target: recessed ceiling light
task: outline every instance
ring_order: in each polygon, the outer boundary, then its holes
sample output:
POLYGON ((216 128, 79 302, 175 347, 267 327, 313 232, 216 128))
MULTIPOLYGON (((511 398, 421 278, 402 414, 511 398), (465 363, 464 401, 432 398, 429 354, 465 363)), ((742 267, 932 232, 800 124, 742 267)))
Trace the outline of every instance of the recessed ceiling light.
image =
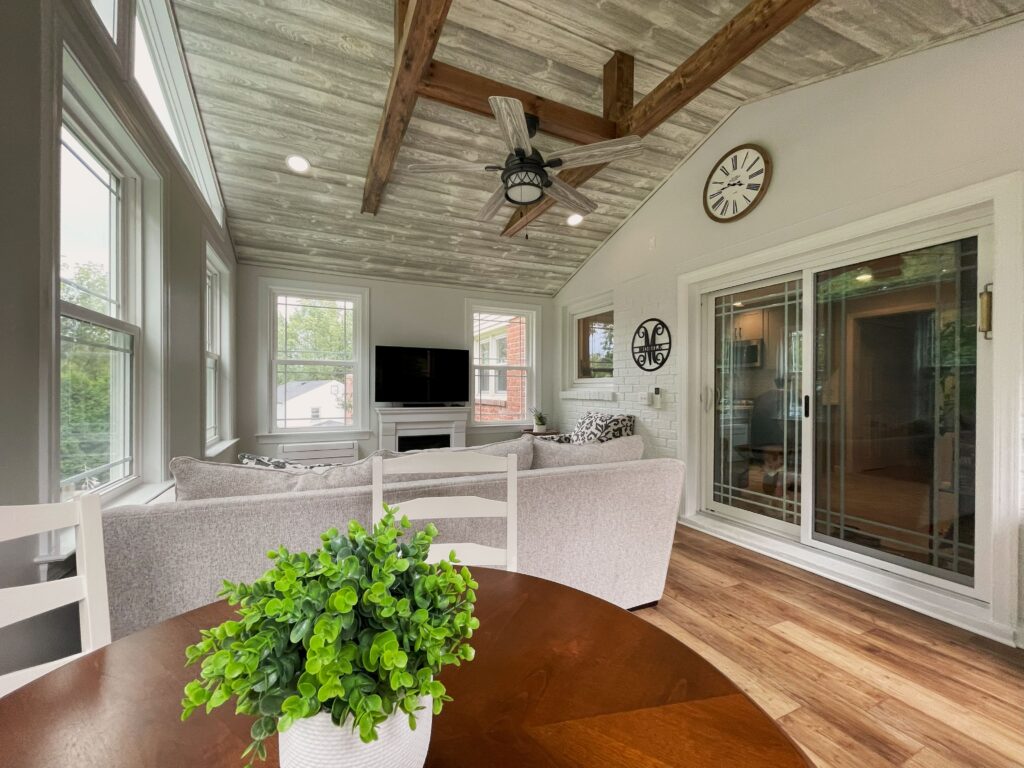
POLYGON ((297 173, 307 173, 311 167, 309 160, 302 156, 293 154, 288 156, 286 159, 287 166, 293 171, 297 173))
POLYGON ((855 279, 860 282, 870 282, 873 278, 873 274, 869 271, 864 271, 856 276, 855 279))
POLYGON ((573 226, 577 226, 582 222, 584 217, 578 213, 572 213, 566 220, 568 225, 573 226))

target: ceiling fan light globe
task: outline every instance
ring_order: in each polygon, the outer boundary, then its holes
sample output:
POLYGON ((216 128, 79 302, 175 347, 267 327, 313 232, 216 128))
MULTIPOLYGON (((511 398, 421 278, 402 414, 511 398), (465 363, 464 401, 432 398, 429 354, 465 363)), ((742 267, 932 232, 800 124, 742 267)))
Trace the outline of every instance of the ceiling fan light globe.
POLYGON ((517 205, 525 205, 538 201, 543 195, 543 186, 544 180, 540 173, 530 170, 518 170, 507 174, 504 180, 506 199, 511 203, 517 205))

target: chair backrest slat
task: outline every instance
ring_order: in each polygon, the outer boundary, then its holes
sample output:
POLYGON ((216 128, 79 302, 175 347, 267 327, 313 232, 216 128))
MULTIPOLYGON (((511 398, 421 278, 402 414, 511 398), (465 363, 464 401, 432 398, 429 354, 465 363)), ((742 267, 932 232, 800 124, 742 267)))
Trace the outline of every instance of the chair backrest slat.
POLYGON ((507 465, 505 456, 492 456, 471 451, 428 451, 391 458, 383 461, 383 476, 391 476, 405 474, 444 473, 459 474, 467 474, 505 471, 507 465))
POLYGON ((507 514, 507 502, 473 496, 436 496, 403 500, 400 505, 400 513, 411 520, 434 519, 478 518, 489 517, 504 518, 507 514))
MULTIPOLYGON (((78 575, 62 579, 0 589, 0 628, 69 604, 78 602, 82 652, 87 653, 110 642, 110 627, 101 513, 98 496, 83 496, 68 502, 31 506, 0 507, 0 541, 71 527, 76 527, 75 561, 78 575)), ((0 675, 0 697, 70 660, 73 656, 0 675)))
MULTIPOLYGON (((413 520, 438 520, 460 518, 506 518, 506 544, 503 561, 507 570, 517 570, 517 458, 514 453, 502 458, 469 451, 440 451, 414 454, 386 460, 379 455, 372 458, 372 521, 375 525, 383 515, 383 485, 385 476, 442 473, 463 474, 504 472, 506 476, 506 498, 504 502, 475 496, 449 496, 419 497, 399 503, 399 512, 413 520)), ((492 558, 496 548, 471 545, 466 550, 480 552, 486 550, 492 558)), ((451 547, 458 551, 458 546, 435 542, 432 548, 447 553, 451 547)), ((475 564, 467 560, 466 565, 475 564)))
POLYGON ((80 575, 58 580, 11 587, 0 590, 0 627, 4 627, 77 601, 85 599, 85 580, 80 575))
POLYGON ((6 541, 47 532, 72 527, 78 524, 79 516, 76 506, 65 503, 55 504, 31 505, 0 507, 0 541, 6 541))

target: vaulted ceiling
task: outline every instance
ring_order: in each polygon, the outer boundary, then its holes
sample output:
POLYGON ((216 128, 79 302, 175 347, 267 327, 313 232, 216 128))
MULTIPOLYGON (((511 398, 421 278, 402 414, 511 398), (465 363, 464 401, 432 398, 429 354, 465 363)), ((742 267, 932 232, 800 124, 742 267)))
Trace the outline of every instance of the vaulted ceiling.
MULTIPOLYGON (((394 16, 391 0, 173 0, 188 64, 226 204, 228 226, 240 262, 552 296, 597 247, 713 128, 743 102, 962 36, 1024 12, 1024 0, 903 0, 889 4, 866 0, 823 0, 647 137, 643 155, 613 163, 580 188, 600 205, 579 227, 568 227, 560 205, 529 225, 525 236, 500 236, 510 208, 487 224, 473 218, 494 189, 495 176, 483 174, 411 175, 408 164, 454 159, 500 163, 506 152, 493 120, 419 98, 377 216, 360 213, 364 181, 394 62, 394 16), (314 167, 305 177, 288 171, 283 158, 292 153, 308 156, 314 167)), ((598 115, 602 113, 602 67, 616 49, 634 55, 637 101, 743 8, 744 0, 454 0, 433 58, 598 115)), ((540 132, 533 143, 545 152, 570 144, 540 132)))

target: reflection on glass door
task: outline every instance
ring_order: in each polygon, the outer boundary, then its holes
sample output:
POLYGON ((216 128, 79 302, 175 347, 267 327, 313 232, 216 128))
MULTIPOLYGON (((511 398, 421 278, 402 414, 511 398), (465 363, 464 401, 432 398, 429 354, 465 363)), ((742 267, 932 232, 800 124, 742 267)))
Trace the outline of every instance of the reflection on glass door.
POLYGON ((969 238, 821 272, 815 276, 814 357, 814 539, 965 584, 974 581, 977 237, 969 238))
POLYGON ((712 500, 729 508, 792 524, 799 524, 802 402, 800 396, 802 366, 801 281, 792 280, 717 296, 714 305, 714 458, 712 500))

